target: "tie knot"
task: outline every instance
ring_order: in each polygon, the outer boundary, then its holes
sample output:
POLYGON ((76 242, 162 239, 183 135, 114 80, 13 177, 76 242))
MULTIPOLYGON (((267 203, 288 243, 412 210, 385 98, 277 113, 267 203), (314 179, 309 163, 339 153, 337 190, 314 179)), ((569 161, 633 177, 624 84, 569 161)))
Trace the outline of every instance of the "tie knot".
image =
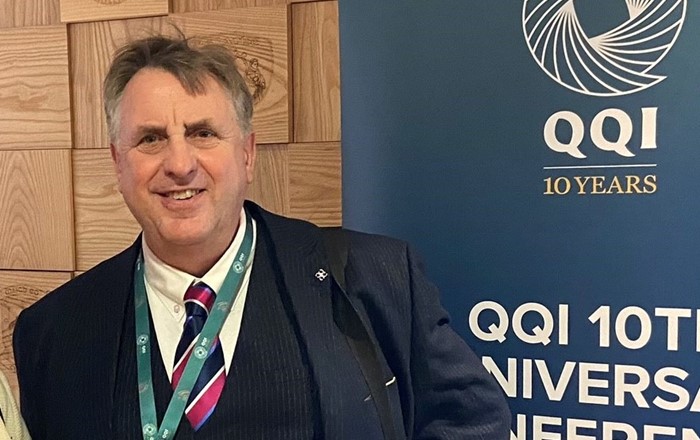
POLYGON ((214 303, 216 296, 214 292, 209 286, 202 282, 198 282, 198 283, 191 285, 187 290, 185 294, 184 299, 186 310, 190 314, 196 313, 196 308, 201 308, 207 313, 210 311, 214 303))

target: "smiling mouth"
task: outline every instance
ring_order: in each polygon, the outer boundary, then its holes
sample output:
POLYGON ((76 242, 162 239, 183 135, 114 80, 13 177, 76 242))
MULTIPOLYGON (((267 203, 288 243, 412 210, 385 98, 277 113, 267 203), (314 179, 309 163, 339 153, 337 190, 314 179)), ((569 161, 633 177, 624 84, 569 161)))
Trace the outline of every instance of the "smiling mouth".
POLYGON ((169 192, 164 194, 166 197, 177 200, 186 200, 191 198, 203 191, 204 190, 198 189, 188 189, 186 190, 169 192))

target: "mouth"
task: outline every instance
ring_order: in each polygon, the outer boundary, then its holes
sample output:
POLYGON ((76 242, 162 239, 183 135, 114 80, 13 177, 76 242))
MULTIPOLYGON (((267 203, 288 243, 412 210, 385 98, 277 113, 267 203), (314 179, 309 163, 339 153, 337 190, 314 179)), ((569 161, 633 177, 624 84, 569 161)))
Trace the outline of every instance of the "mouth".
POLYGON ((173 191, 167 192, 160 195, 168 198, 176 200, 186 200, 190 199, 203 191, 204 190, 198 189, 185 189, 187 190, 173 191))

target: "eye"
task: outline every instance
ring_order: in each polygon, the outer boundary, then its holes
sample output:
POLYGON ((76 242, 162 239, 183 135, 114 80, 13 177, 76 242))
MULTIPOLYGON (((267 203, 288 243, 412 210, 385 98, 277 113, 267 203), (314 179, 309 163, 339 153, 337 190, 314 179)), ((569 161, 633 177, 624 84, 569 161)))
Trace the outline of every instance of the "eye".
POLYGON ((191 143, 198 148, 211 148, 215 146, 219 143, 219 137, 216 132, 209 128, 198 128, 191 131, 188 135, 191 143))
POLYGON ((212 130, 206 129, 200 129, 195 131, 192 135, 194 137, 206 139, 207 138, 211 138, 216 136, 216 135, 212 130))
POLYGON ((143 135, 136 145, 137 149, 145 153, 154 154, 158 152, 166 145, 166 141, 165 137, 159 134, 155 133, 149 133, 143 135))
POLYGON ((148 145, 149 144, 153 144, 159 141, 160 137, 155 134, 145 134, 147 135, 143 136, 139 142, 139 144, 144 144, 148 145))

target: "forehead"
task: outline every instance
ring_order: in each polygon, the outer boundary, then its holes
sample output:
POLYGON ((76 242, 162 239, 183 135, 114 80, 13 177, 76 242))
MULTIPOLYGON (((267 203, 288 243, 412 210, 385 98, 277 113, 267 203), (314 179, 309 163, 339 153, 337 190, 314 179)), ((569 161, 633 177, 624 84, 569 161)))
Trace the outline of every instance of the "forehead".
POLYGON ((194 94, 187 91, 176 77, 170 73, 159 69, 145 68, 136 73, 126 86, 119 107, 121 124, 135 122, 144 123, 185 122, 193 118, 198 119, 210 118, 216 116, 220 119, 233 117, 233 107, 228 94, 215 79, 207 74, 202 80, 203 89, 202 93, 194 94))

